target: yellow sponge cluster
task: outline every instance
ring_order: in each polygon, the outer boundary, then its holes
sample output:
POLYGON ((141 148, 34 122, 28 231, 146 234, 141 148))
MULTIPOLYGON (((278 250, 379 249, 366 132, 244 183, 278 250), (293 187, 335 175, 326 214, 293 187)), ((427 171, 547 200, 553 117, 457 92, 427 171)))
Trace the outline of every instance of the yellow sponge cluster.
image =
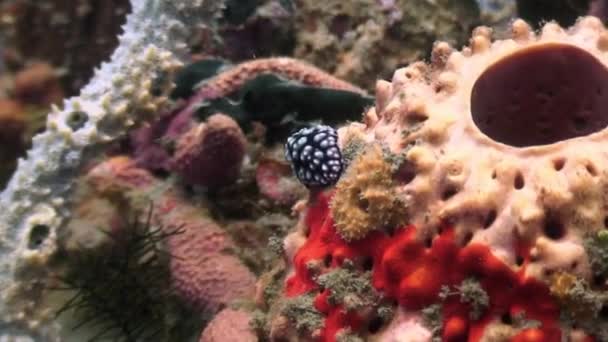
POLYGON ((405 204, 396 193, 393 178, 392 165, 386 159, 380 146, 375 144, 367 147, 355 158, 337 185, 335 194, 332 200, 331 209, 337 231, 343 239, 350 241, 364 238, 370 231, 387 228, 393 229, 405 224, 406 215, 405 204))

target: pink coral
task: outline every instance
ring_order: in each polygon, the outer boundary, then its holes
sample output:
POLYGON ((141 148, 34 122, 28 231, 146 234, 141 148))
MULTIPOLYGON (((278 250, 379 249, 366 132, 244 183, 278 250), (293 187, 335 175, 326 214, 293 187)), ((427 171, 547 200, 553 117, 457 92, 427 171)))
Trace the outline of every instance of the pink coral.
POLYGON ((347 82, 337 78, 318 68, 305 62, 295 59, 283 57, 272 58, 256 59, 242 63, 204 82, 198 93, 197 97, 207 97, 212 94, 221 97, 235 91, 248 81, 262 74, 269 73, 280 75, 288 79, 293 80, 309 85, 348 91, 364 94, 365 91, 347 82))
POLYGON ((230 184, 236 181, 239 175, 245 152, 247 141, 242 131, 236 122, 228 116, 221 114, 216 114, 209 117, 206 122, 191 129, 179 140, 176 152, 171 162, 172 170, 182 177, 183 181, 188 184, 216 188, 230 184))
MULTIPOLYGON (((237 257, 229 252, 235 247, 233 242, 225 231, 213 221, 205 216, 201 208, 191 205, 169 190, 159 195, 155 202, 153 223, 160 226, 168 232, 174 232, 177 228, 182 232, 171 235, 167 238, 167 246, 172 257, 170 263, 172 282, 178 296, 198 311, 216 312, 232 301, 240 298, 253 296, 255 281, 255 276, 237 257)), ((117 192, 130 193, 148 193, 155 189, 161 189, 160 183, 146 170, 137 168, 134 161, 126 157, 115 157, 93 168, 87 175, 87 180, 97 192, 111 196, 117 192)))
POLYGON ((158 221, 167 229, 180 229, 184 232, 168 238, 168 247, 172 256, 170 264, 174 287, 180 297, 185 298, 195 309, 215 312, 232 301, 241 298, 252 297, 255 284, 255 277, 242 263, 237 257, 226 252, 235 246, 225 231, 212 221, 201 216, 200 209, 183 202, 177 197, 167 196, 156 212, 158 221))
POLYGON ((249 325, 251 319, 250 314, 244 311, 231 309, 227 308, 220 312, 208 325, 201 336, 199 342, 254 342, 258 341, 257 337, 252 331, 249 325))

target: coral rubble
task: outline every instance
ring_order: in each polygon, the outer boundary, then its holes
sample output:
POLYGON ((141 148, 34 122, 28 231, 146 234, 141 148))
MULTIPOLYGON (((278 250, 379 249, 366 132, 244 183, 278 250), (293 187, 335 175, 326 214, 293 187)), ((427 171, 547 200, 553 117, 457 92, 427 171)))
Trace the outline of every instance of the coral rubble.
POLYGON ((435 40, 443 38, 453 44, 459 44, 465 41, 469 32, 474 26, 479 24, 480 14, 477 2, 472 0, 458 1, 393 0, 389 1, 367 0, 348 1, 330 0, 321 2, 314 0, 303 0, 298 2, 295 19, 297 29, 295 56, 325 68, 337 76, 371 89, 377 78, 388 77, 398 67, 423 58, 435 40))
POLYGON ((608 32, 596 17, 583 17, 571 29, 547 22, 538 33, 522 20, 512 22, 508 39, 492 40, 492 31, 485 26, 475 29, 468 45, 458 52, 444 42, 435 43, 429 64, 417 62, 396 71, 391 82, 379 81, 376 87, 376 105, 365 113, 362 123, 351 123, 339 129, 339 144, 348 167, 334 189, 311 192, 307 203, 295 207, 301 218, 296 228, 282 243, 286 264, 284 286, 273 301, 285 304, 286 310, 266 310, 273 340, 297 337, 326 341, 391 339, 413 341, 602 341, 606 339, 606 234, 608 167, 606 160, 606 92, 608 88, 608 32), (370 285, 358 285, 354 279, 370 274, 370 285), (368 294, 378 292, 370 303, 361 298, 360 290, 368 294), (350 278, 347 285, 335 277, 350 278), (356 310, 358 303, 364 303, 365 310, 356 310))
POLYGON ((6 14, 2 24, 4 31, 5 39, 15 47, 17 53, 25 60, 45 60, 57 67, 64 68, 70 71, 64 79, 66 88, 70 94, 76 93, 93 74, 93 67, 110 56, 112 50, 116 48, 118 41, 117 37, 120 32, 120 28, 130 10, 130 4, 128 0, 114 0, 101 3, 87 0, 78 2, 58 0, 51 2, 27 1, 17 0, 15 1, 4 1, 0 6, 0 10, 4 9, 6 14))
POLYGON ((20 102, 12 100, 0 100, 0 188, 3 188, 4 184, 14 170, 16 157, 22 153, 25 146, 23 134, 26 130, 27 122, 24 114, 24 110, 23 106, 20 102))

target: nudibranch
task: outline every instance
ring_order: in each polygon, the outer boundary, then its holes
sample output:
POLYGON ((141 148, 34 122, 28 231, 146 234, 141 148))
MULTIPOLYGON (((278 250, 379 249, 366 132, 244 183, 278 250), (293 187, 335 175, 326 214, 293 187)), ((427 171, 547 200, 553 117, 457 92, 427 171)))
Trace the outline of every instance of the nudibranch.
POLYGON ((318 125, 316 126, 303 128, 291 135, 287 140, 285 147, 285 156, 287 160, 291 162, 292 168, 297 178, 307 187, 324 187, 335 184, 342 172, 343 163, 341 152, 338 146, 338 139, 336 130, 330 126, 324 125, 318 125))
POLYGON ((391 81, 377 81, 375 106, 364 114, 363 123, 351 123, 338 130, 338 145, 349 164, 334 188, 312 194, 306 205, 296 207, 301 217, 298 227, 282 241, 287 266, 278 299, 270 302, 268 330, 273 340, 294 339, 324 341, 604 341, 608 338, 608 185, 608 32, 599 19, 585 16, 569 29, 549 22, 536 33, 522 19, 513 21, 508 38, 493 40, 489 27, 475 28, 469 45, 458 52, 442 41, 434 45, 430 63, 417 62, 396 71, 391 81), (365 165, 379 165, 367 170, 365 165))

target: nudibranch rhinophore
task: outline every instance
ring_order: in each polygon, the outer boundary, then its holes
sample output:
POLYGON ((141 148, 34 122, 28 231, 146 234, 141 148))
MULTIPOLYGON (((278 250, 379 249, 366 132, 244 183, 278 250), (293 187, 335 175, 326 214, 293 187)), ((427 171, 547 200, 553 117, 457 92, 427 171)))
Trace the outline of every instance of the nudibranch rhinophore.
POLYGON ((312 194, 306 206, 298 207, 301 217, 299 225, 283 242, 287 270, 278 299, 270 301, 268 330, 273 340, 295 338, 325 341, 563 341, 608 341, 608 57, 608 32, 596 17, 584 17, 568 30, 549 22, 536 33, 522 19, 512 22, 510 37, 494 41, 489 27, 475 28, 468 46, 457 52, 444 42, 435 43, 430 63, 417 62, 396 71, 391 82, 378 81, 375 107, 366 111, 362 123, 352 123, 338 129, 338 144, 349 164, 334 188, 312 194))

